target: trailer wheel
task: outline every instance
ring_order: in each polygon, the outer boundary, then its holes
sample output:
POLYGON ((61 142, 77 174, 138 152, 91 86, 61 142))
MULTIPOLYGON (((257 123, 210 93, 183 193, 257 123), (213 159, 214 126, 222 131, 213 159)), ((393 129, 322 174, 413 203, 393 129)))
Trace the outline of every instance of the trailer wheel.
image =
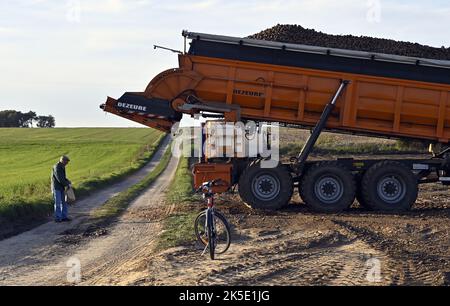
POLYGON ((301 182, 302 195, 303 199, 309 208, 315 211, 329 213, 342 211, 350 207, 350 205, 354 202, 356 189, 354 177, 350 171, 335 162, 323 162, 312 166, 305 174, 301 182))
POLYGON ((301 199, 301 201, 302 199, 304 203, 305 202, 304 198, 303 189, 301 187, 301 183, 299 183, 298 188, 299 195, 301 199))
POLYGON ((362 208, 369 210, 371 210, 371 206, 370 208, 364 199, 363 195, 362 197, 362 193, 359 186, 356 193, 356 199, 362 208))
POLYGON ((356 199, 360 205, 362 207, 365 209, 371 210, 371 209, 367 204, 362 194, 362 182, 363 174, 359 173, 355 175, 356 187, 356 199))
POLYGON ((255 209, 274 210, 279 209, 287 205, 292 197, 293 189, 293 185, 292 178, 287 168, 281 165, 275 168, 261 168, 259 163, 256 163, 247 168, 241 176, 239 182, 239 193, 242 200, 251 207, 255 209))
POLYGON ((399 162, 391 161, 383 161, 374 165, 366 171, 362 181, 362 195, 369 208, 374 210, 385 211, 402 211, 409 210, 417 199, 418 193, 418 181, 412 171, 399 162))

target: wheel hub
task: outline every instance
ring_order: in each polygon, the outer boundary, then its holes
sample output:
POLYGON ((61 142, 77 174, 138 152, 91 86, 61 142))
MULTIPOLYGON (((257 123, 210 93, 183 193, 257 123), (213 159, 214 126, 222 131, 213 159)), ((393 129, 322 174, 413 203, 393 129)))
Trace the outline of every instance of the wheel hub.
POLYGON ((266 194, 271 192, 272 191, 274 186, 273 186, 272 182, 268 180, 263 180, 259 185, 260 190, 264 193, 266 194))
POLYGON ((395 196, 398 192, 398 188, 396 184, 390 182, 385 184, 384 183, 383 189, 385 193, 391 196, 395 196))
POLYGON ((332 177, 327 176, 320 179, 316 182, 315 187, 315 194, 318 199, 322 202, 327 203, 334 203, 338 201, 342 197, 343 193, 343 187, 342 183, 338 178, 332 177))
POLYGON ((380 180, 377 186, 377 191, 379 198, 388 203, 394 204, 400 202, 404 198, 406 191, 406 187, 405 189, 404 183, 401 178, 393 176, 387 176, 380 180))
POLYGON ((280 183, 277 177, 268 174, 264 174, 255 178, 252 183, 252 192, 259 200, 268 201, 272 200, 277 197, 280 191, 280 183))
POLYGON ((324 194, 328 196, 333 196, 336 192, 336 185, 332 182, 327 182, 321 187, 324 194))

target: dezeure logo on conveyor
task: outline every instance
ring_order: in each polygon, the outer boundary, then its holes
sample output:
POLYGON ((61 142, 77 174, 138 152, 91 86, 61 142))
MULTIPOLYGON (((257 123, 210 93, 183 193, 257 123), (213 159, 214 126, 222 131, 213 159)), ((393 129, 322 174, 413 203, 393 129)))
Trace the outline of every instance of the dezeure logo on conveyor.
POLYGON ((246 90, 234 89, 233 93, 236 95, 242 95, 254 97, 262 97, 265 95, 261 92, 252 91, 246 90))
POLYGON ((126 103, 118 102, 117 105, 117 107, 125 108, 131 110, 146 112, 147 111, 147 107, 145 106, 138 105, 126 103))

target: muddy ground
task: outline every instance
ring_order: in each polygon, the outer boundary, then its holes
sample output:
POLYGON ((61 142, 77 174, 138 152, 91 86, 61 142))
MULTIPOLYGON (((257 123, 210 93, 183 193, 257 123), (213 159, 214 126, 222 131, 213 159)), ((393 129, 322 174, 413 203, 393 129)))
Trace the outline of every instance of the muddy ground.
MULTIPOLYGON (((143 193, 117 221, 103 228, 88 228, 82 223, 73 227, 47 224, 32 231, 0 242, 0 284, 71 285, 67 278, 68 264, 74 258, 80 261, 82 277, 76 284, 87 285, 440 285, 450 285, 450 202, 448 188, 439 184, 423 185, 417 202, 411 212, 399 214, 386 214, 370 212, 360 208, 357 201, 349 211, 338 214, 320 214, 309 212, 297 194, 286 209, 275 212, 252 211, 239 200, 237 193, 221 196, 217 203, 218 209, 225 214, 232 226, 232 244, 228 252, 212 262, 207 255, 201 256, 203 248, 196 242, 161 251, 156 250, 157 241, 164 228, 162 220, 177 210, 164 202, 164 194, 169 181, 174 174, 176 164, 173 160, 168 168, 147 191, 143 193), (54 234, 44 239, 41 234, 50 232, 54 234)), ((203 206, 199 203, 194 203, 184 208, 200 211, 203 206)))
POLYGON ((205 285, 209 284, 236 285, 450 285, 450 202, 448 188, 439 184, 421 185, 419 198, 411 212, 396 214, 375 213, 360 208, 357 201, 349 211, 338 214, 319 214, 309 212, 298 196, 294 198, 291 204, 284 210, 269 213, 252 211, 241 204, 237 195, 228 195, 218 201, 218 207, 229 219, 233 229, 233 243, 229 251, 214 262, 210 261, 207 256, 200 256, 203 248, 197 244, 169 250, 157 255, 151 255, 146 260, 147 270, 141 278, 131 282, 136 284, 169 285, 205 285))
MULTIPOLYGON (((349 211, 338 214, 320 214, 309 212, 297 194, 286 209, 276 212, 266 212, 254 211, 243 205, 236 194, 222 196, 218 201, 218 207, 227 217, 232 225, 232 244, 229 251, 212 262, 207 255, 201 256, 203 248, 198 242, 158 252, 148 248, 146 256, 132 259, 131 270, 121 269, 121 275, 128 275, 126 279, 110 279, 110 284, 147 285, 350 285, 450 285, 450 201, 447 187, 438 184, 422 185, 419 199, 411 212, 396 214, 375 213, 360 208, 357 201, 349 211)), ((201 210, 201 207, 191 205, 191 209, 201 210)))

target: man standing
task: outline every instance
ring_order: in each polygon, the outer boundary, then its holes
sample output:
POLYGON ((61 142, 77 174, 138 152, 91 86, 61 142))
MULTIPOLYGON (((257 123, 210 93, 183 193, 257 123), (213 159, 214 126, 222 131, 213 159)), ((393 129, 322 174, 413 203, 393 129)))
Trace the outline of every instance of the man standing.
POLYGON ((70 160, 67 156, 62 156, 59 162, 53 166, 52 170, 51 185, 55 204, 54 205, 54 217, 56 223, 70 221, 72 220, 68 218, 68 211, 67 204, 65 200, 65 188, 71 187, 71 182, 67 178, 65 169, 68 164, 70 160))

